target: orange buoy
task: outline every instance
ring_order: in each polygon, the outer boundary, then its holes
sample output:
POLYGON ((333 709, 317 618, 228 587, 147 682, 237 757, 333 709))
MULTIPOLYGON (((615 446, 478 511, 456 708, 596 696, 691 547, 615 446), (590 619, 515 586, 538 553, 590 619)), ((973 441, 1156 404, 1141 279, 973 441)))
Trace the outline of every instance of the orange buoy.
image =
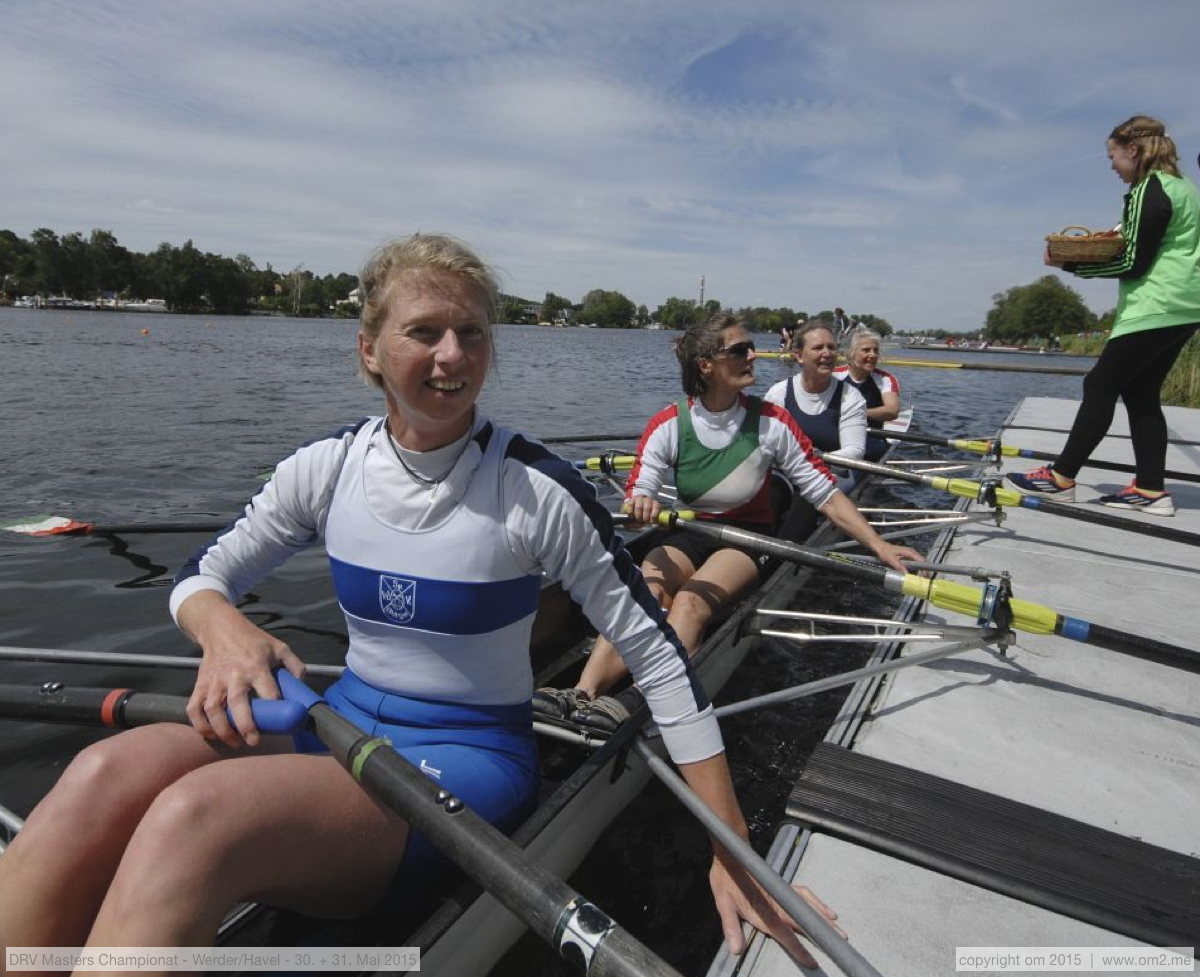
POLYGON ((143 328, 141 331, 141 335, 145 336, 149 336, 150 332, 148 328, 143 328))

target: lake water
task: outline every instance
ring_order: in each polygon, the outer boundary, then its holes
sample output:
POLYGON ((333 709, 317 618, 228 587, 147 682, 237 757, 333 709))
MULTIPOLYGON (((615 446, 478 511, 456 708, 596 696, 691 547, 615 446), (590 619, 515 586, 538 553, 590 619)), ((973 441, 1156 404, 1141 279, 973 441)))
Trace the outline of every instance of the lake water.
MULTIPOLYGON (((0 308, 0 524, 49 513, 108 523, 227 519, 258 487, 257 477, 305 440, 382 409, 381 396, 355 378, 355 322, 40 311, 0 308)), ((0 644, 173 655, 191 653, 166 612, 172 574, 202 539, 189 535, 133 535, 123 538, 29 538, 0 533, 0 644)), ((497 331, 497 366, 481 400, 489 416, 537 436, 639 432, 650 415, 678 395, 678 372, 666 332, 501 327, 497 331)), ((668 797, 653 789, 615 823, 573 882, 687 974, 703 972, 720 936, 705 886, 706 841, 668 797)), ((838 697, 829 695, 726 726, 730 757, 759 850, 769 842, 795 768, 837 710, 838 697)), ((993 432, 1023 396, 1079 397, 1081 377, 898 368, 904 403, 918 408, 916 430, 947 437, 993 432)), ((312 663, 340 662, 345 633, 319 553, 298 557, 256 589, 248 612, 312 663)), ((74 752, 100 734, 62 726, 4 723, 0 737, 0 802, 23 815, 48 788, 74 752)), ((188 674, 152 670, 0 663, 0 682, 114 685, 187 693, 188 674)), ((726 697, 803 681, 813 664, 751 655, 726 697)), ((534 943, 524 943, 497 968, 497 977, 559 973, 559 965, 534 943)), ((814 597, 870 611, 874 596, 839 589, 814 597)), ((789 372, 786 363, 759 360, 757 393, 789 372)), ((563 446, 562 453, 582 458, 609 444, 563 446)), ((1041 356, 1036 366, 1089 364, 1076 358, 1041 356)), ((987 354, 988 363, 1030 363, 1020 354, 987 354)))

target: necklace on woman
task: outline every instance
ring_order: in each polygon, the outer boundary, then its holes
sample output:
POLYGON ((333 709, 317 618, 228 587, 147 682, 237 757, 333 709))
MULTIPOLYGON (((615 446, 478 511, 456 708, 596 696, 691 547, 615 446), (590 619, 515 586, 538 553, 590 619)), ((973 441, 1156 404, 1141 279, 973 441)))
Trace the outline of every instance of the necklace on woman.
POLYGON ((463 437, 462 443, 449 466, 441 476, 436 478, 431 478, 417 471, 405 461, 401 448, 392 434, 389 417, 384 426, 388 441, 397 460, 406 473, 416 482, 430 488, 430 501, 435 495, 438 488, 446 479, 454 469, 461 458, 470 442, 470 430, 463 437))

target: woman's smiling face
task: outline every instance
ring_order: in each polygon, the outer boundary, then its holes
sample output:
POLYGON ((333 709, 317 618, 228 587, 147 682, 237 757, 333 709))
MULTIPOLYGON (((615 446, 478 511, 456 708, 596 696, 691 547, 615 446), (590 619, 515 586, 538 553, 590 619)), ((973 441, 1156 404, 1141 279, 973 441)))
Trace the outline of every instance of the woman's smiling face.
POLYGON ((386 396, 392 433, 402 445, 419 451, 446 445, 466 433, 471 424, 474 405, 484 381, 491 356, 490 328, 485 302, 476 285, 467 278, 436 268, 401 272, 389 286, 388 313, 374 341, 359 334, 360 351, 367 369, 380 378, 386 396))

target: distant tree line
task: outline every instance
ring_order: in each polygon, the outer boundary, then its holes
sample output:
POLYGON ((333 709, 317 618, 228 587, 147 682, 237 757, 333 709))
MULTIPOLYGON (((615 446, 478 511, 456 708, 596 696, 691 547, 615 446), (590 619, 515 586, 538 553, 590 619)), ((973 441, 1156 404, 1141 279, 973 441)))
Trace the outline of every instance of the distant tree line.
MULTIPOLYGON (((701 305, 698 301, 674 296, 668 298, 652 312, 644 305, 638 305, 618 291, 593 289, 577 304, 552 292, 547 292, 540 306, 523 299, 509 296, 503 309, 505 321, 592 325, 602 328, 644 328, 652 323, 660 325, 665 329, 682 330, 692 323, 725 308, 719 300, 711 299, 701 305)), ((778 333, 784 325, 791 331, 801 320, 818 319, 833 324, 833 310, 823 310, 814 315, 788 307, 770 308, 759 306, 731 310, 745 321, 751 331, 778 333)), ((887 320, 870 313, 850 317, 887 336, 894 330, 887 320)))
MULTIPOLYGON (((229 314, 271 312, 296 316, 357 315, 357 306, 347 300, 358 285, 356 276, 346 273, 318 276, 301 266, 285 271, 259 266, 245 253, 232 258, 198 250, 190 239, 179 247, 164 242, 148 254, 125 249, 110 230, 94 229, 87 237, 77 231, 60 236, 52 230, 39 227, 26 240, 10 230, 0 230, 0 300, 9 301, 23 295, 62 296, 82 300, 163 298, 172 311, 229 314)), ((616 290, 592 289, 577 303, 549 291, 540 303, 512 295, 501 295, 500 317, 503 322, 541 322, 616 328, 642 328, 655 323, 666 329, 680 329, 725 307, 714 298, 702 303, 673 295, 652 311, 616 290)), ((793 329, 799 320, 816 319, 833 322, 832 309, 812 314, 787 307, 769 308, 760 306, 735 309, 754 332, 778 333, 783 326, 793 329)), ((884 335, 892 333, 891 324, 874 314, 851 315, 884 335)))
POLYGON ((123 248, 110 231, 96 229, 87 237, 77 232, 59 236, 51 229, 39 228, 27 240, 6 229, 0 231, 0 290, 9 300, 20 295, 62 296, 90 300, 101 298, 141 299, 163 298, 173 311, 243 314, 253 311, 274 312, 297 316, 357 315, 357 307, 340 305, 358 285, 356 276, 348 274, 317 276, 300 266, 280 273, 269 265, 260 269, 251 258, 241 253, 234 258, 199 251, 190 240, 178 247, 165 242, 148 254, 123 248))

